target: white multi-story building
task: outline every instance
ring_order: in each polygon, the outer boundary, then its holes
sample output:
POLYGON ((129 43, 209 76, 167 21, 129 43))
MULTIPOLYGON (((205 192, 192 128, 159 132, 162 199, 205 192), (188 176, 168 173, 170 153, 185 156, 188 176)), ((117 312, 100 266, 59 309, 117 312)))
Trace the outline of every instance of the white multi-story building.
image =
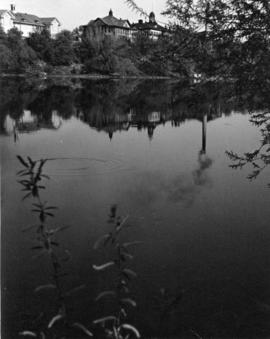
POLYGON ((23 37, 29 37, 30 34, 36 32, 40 32, 45 28, 44 25, 41 20, 37 16, 25 13, 14 13, 15 17, 13 21, 15 29, 16 28, 21 32, 23 37))
POLYGON ((123 19, 119 19, 114 16, 111 9, 108 16, 102 18, 98 18, 94 20, 91 20, 88 24, 83 26, 84 30, 84 34, 91 39, 102 40, 105 36, 109 36, 113 39, 123 38, 131 40, 133 36, 133 30, 128 20, 123 19))
POLYGON ((38 16, 30 14, 17 12, 15 14, 15 6, 11 5, 11 11, 5 10, 0 10, 0 25, 6 34, 11 28, 17 28, 21 32, 23 37, 29 37, 30 34, 36 32, 41 32, 44 28, 50 31, 52 37, 55 37, 56 34, 60 32, 61 25, 58 19, 54 17, 48 18, 39 18, 38 16))

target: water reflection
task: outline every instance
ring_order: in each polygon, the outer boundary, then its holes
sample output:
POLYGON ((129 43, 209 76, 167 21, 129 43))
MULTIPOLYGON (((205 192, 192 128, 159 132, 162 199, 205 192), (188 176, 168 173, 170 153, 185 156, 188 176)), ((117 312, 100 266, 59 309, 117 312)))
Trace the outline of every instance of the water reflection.
MULTIPOLYGON (((32 220, 21 203, 16 180, 12 175, 18 168, 14 161, 16 154, 29 155, 34 159, 49 158, 56 161, 48 161, 48 173, 52 179, 48 183, 48 202, 52 196, 56 205, 60 207, 58 216, 61 224, 73 224, 62 240, 71 250, 79 276, 73 279, 89 283, 89 294, 77 300, 79 310, 91 310, 77 318, 88 322, 96 316, 93 300, 101 282, 89 274, 90 258, 94 255, 90 249, 95 240, 106 231, 107 206, 117 202, 123 212, 131 216, 133 237, 144 241, 134 265, 138 274, 136 293, 138 297, 138 309, 135 319, 145 336, 161 335, 155 325, 163 320, 155 313, 153 296, 161 296, 161 316, 168 315, 163 324, 164 336, 186 337, 200 335, 204 337, 247 337, 251 334, 257 337, 263 332, 269 334, 267 321, 263 320, 260 309, 269 304, 269 211, 265 185, 260 185, 258 180, 250 186, 241 173, 233 173, 228 167, 230 162, 224 152, 228 147, 241 155, 259 140, 260 134, 249 122, 249 111, 266 109, 270 104, 265 89, 234 84, 199 84, 192 86, 183 83, 146 81, 142 82, 126 81, 78 81, 29 83, 24 80, 6 80, 0 82, 1 138, 4 143, 4 179, 5 209, 3 233, 4 270, 7 274, 2 286, 9 288, 5 298, 5 308, 11 304, 6 327, 14 338, 22 326, 20 318, 26 304, 30 314, 36 303, 31 299, 34 283, 42 280, 43 272, 38 272, 32 261, 27 262, 29 245, 20 233, 21 226, 31 225, 32 220)), ((268 124, 258 126, 263 128, 267 147, 268 124)))
POLYGON ((203 137, 202 153, 206 146, 206 123, 221 116, 231 114, 232 110, 245 111, 250 102, 246 102, 244 108, 239 96, 236 97, 235 86, 227 84, 211 84, 198 85, 191 87, 184 83, 167 83, 148 81, 140 82, 128 81, 94 82, 78 81, 71 81, 67 84, 56 84, 49 81, 36 84, 28 84, 21 80, 6 80, 5 84, 1 79, 0 109, 1 113, 1 133, 11 133, 10 122, 6 121, 8 117, 13 120, 14 133, 32 132, 42 128, 55 129, 61 127, 61 119, 69 119, 74 116, 96 130, 106 132, 111 140, 116 131, 126 131, 131 128, 135 128, 140 131, 146 131, 150 140, 153 139, 156 127, 170 121, 172 126, 176 127, 185 122, 186 119, 195 119, 203 121, 203 137))

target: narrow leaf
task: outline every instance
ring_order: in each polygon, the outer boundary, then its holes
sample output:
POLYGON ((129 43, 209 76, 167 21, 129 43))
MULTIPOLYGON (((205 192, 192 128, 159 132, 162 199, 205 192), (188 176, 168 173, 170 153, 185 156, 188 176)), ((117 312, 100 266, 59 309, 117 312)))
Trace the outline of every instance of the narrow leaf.
POLYGON ((31 191, 30 193, 26 194, 22 199, 23 201, 32 195, 31 191))
POLYGON ((55 323, 56 322, 62 319, 63 317, 64 319, 64 316, 60 314, 57 315, 51 319, 51 320, 48 325, 48 328, 51 328, 55 323))
POLYGON ((114 265, 115 263, 111 261, 112 262, 108 262, 104 264, 99 266, 95 265, 93 265, 93 269, 98 271, 103 270, 109 267, 114 265))
POLYGON ((76 327, 80 329, 87 335, 91 337, 94 335, 85 327, 85 326, 80 323, 77 322, 75 323, 71 326, 76 327))
POLYGON ((28 155, 27 158, 31 166, 32 164, 33 168, 34 166, 36 163, 36 162, 32 160, 28 155))
POLYGON ((122 315, 126 318, 127 316, 127 314, 124 308, 121 308, 121 311, 120 311, 122 315))
POLYGON ((40 213, 42 212, 42 209, 33 209, 30 211, 40 213))
POLYGON ((61 227, 58 227, 54 229, 50 229, 49 232, 50 236, 51 235, 64 230, 70 227, 71 226, 65 226, 61 227))
POLYGON ((34 292, 36 293, 42 291, 40 290, 50 289, 54 289, 57 287, 53 284, 48 284, 44 285, 41 285, 36 288, 35 288, 34 292))
POLYGON ((120 327, 130 331, 134 333, 137 338, 140 338, 141 337, 139 331, 133 326, 129 324, 122 324, 120 327))
POLYGON ((25 162, 25 160, 19 155, 17 155, 18 160, 22 163, 21 164, 27 168, 30 166, 25 162))
POLYGON ((122 272, 127 274, 129 276, 137 277, 137 275, 133 270, 125 268, 125 269, 122 270, 122 272))
POLYGON ((44 208, 46 209, 44 210, 55 210, 59 208, 55 206, 49 206, 44 208))
POLYGON ((126 216, 120 224, 120 225, 116 227, 116 233, 119 233, 124 226, 126 221, 128 220, 129 216, 126 216))
POLYGON ((103 297, 110 296, 115 296, 116 294, 116 292, 114 291, 105 291, 101 293, 96 297, 95 301, 97 301, 103 298, 103 297))
POLYGON ((53 217, 55 216, 53 213, 45 212, 45 216, 46 215, 53 217))
POLYGON ((85 284, 83 285, 81 285, 74 288, 69 291, 64 295, 69 296, 70 296, 70 295, 82 290, 87 287, 86 286, 85 284))
POLYGON ((125 298, 120 300, 122 301, 120 302, 127 304, 132 305, 130 306, 136 307, 137 305, 137 304, 133 299, 129 298, 125 298))
POLYGON ((94 324, 105 323, 103 322, 110 321, 114 321, 118 319, 114 316, 105 316, 107 317, 100 318, 96 320, 93 321, 94 324))

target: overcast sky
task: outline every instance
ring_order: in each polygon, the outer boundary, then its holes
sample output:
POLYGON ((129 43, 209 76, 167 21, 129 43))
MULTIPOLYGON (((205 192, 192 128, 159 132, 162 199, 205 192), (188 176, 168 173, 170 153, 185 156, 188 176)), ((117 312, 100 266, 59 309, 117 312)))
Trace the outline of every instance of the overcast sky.
MULTIPOLYGON (((136 22, 139 18, 139 14, 136 13, 129 8, 124 0, 12 0, 0 0, 0 9, 10 9, 10 4, 14 3, 16 7, 16 12, 20 12, 32 14, 42 17, 57 17, 62 24, 62 27, 70 30, 80 25, 88 23, 93 18, 107 16, 111 7, 116 18, 128 19, 132 22, 136 22)), ((157 20, 164 22, 168 20, 159 14, 165 9, 166 0, 136 0, 137 4, 148 12, 154 10, 157 20)))

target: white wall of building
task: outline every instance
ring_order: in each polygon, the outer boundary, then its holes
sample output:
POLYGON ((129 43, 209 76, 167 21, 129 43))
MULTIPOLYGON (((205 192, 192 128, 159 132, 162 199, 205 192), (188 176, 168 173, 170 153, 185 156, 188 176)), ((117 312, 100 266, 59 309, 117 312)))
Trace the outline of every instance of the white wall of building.
POLYGON ((60 26, 59 22, 55 19, 51 22, 51 24, 49 29, 52 37, 53 37, 60 32, 60 26))
POLYGON ((41 31, 42 29, 42 27, 26 24, 20 24, 14 23, 14 27, 15 27, 21 32, 23 37, 29 37, 30 34, 35 32, 37 31, 41 31))
POLYGON ((7 33, 10 29, 14 27, 12 16, 10 15, 8 11, 7 11, 3 13, 2 12, 0 20, 0 24, 5 33, 7 33))

